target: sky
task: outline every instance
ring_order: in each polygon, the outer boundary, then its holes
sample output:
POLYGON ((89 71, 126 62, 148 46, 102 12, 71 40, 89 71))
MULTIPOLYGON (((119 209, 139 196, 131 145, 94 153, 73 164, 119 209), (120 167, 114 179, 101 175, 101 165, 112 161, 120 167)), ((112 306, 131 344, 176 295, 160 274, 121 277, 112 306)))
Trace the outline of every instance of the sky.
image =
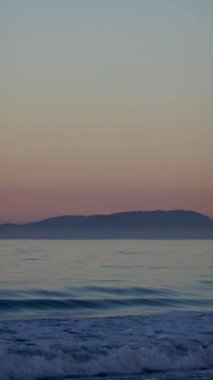
POLYGON ((199 211, 213 217, 213 43, 213 0, 207 0, 0 0, 0 222, 24 222, 64 214, 100 214, 130 210, 183 209, 199 211))

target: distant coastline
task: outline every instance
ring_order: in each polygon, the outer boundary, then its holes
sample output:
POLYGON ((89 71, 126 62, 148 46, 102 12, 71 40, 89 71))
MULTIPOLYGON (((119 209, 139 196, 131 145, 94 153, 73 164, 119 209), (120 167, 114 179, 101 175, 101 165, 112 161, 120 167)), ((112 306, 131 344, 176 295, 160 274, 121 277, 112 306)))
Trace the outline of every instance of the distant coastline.
POLYGON ((89 216, 77 215, 73 216, 69 215, 58 216, 34 222, 20 224, 10 223, 0 224, 0 239, 213 239, 213 219, 203 214, 194 211, 178 210, 172 210, 168 211, 160 210, 154 211, 136 211, 122 212, 105 215, 93 215, 89 216))

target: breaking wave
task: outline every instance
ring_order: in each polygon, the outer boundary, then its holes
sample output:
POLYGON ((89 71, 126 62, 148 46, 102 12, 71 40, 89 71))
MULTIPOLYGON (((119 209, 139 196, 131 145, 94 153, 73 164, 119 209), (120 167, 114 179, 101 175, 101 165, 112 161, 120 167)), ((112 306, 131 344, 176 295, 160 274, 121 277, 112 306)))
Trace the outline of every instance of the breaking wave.
POLYGON ((64 379, 76 377, 93 376, 125 375, 142 374, 161 371, 198 370, 213 369, 213 313, 186 313, 182 312, 139 317, 114 317, 53 320, 55 319, 0 322, 1 335, 0 356, 1 380, 64 379))

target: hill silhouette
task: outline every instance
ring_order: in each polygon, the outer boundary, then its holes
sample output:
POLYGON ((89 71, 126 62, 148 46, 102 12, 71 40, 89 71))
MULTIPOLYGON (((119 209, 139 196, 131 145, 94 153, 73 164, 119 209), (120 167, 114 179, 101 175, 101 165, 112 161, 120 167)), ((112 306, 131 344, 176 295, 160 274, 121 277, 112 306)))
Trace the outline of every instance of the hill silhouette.
POLYGON ((165 211, 158 210, 156 211, 134 211, 114 213, 108 215, 74 216, 70 215, 58 216, 30 223, 18 224, 9 223, 0 225, 0 239, 135 239, 200 239, 213 239, 213 220, 207 216, 194 211, 177 210, 165 211))

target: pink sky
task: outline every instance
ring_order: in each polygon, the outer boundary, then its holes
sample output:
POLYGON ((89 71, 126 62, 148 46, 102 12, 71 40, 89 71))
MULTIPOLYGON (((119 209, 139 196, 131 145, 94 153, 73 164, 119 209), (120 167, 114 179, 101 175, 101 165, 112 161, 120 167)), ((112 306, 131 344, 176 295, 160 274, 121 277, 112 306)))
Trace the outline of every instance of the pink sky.
POLYGON ((186 2, 172 1, 146 2, 103 2, 91 1, 90 6, 81 7, 80 2, 59 2, 54 4, 47 0, 43 6, 40 2, 23 2, 4 6, 1 26, 4 30, 3 59, 0 72, 1 80, 0 99, 2 107, 0 131, 0 221, 29 221, 62 214, 100 214, 129 210, 184 209, 199 211, 213 217, 213 127, 212 101, 213 97, 212 49, 213 29, 212 24, 213 2, 186 2))

